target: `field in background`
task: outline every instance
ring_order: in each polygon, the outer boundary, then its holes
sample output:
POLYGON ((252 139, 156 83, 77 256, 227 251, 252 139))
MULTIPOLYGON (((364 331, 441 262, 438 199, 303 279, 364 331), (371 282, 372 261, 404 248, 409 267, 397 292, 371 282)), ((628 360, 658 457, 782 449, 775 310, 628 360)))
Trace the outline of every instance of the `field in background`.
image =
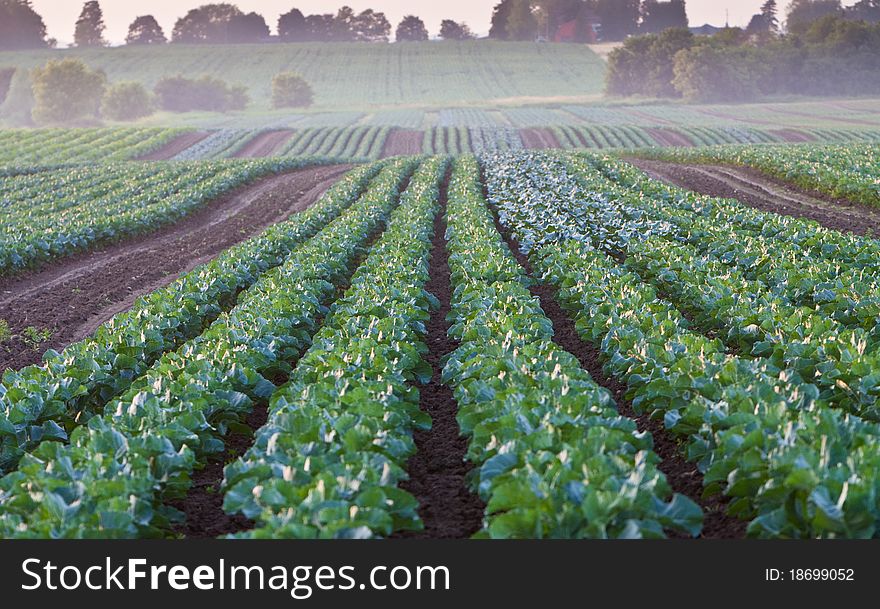
MULTIPOLYGON (((359 109, 398 106, 422 107, 449 104, 488 104, 500 99, 510 103, 519 98, 568 97, 600 97, 603 86, 604 61, 583 45, 481 42, 463 42, 384 44, 342 43, 329 45, 320 43, 204 46, 169 45, 159 48, 74 49, 0 53, 0 65, 31 69, 53 58, 80 57, 91 67, 106 71, 110 82, 137 80, 151 88, 161 77, 182 74, 190 76, 209 75, 248 87, 252 99, 251 112, 269 111, 271 79, 279 72, 290 70, 301 73, 315 90, 315 110, 359 109)), ((0 109, 0 119, 9 120, 26 112, 30 105, 29 82, 24 69, 15 76, 8 100, 0 109)))

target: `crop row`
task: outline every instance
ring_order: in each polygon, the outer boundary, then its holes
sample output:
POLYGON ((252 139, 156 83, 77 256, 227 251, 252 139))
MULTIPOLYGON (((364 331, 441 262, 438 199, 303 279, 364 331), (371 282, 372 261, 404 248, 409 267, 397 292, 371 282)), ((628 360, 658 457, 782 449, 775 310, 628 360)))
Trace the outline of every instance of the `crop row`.
POLYGON ((224 439, 259 400, 264 400, 276 389, 271 380, 286 373, 299 354, 308 347, 327 302, 348 273, 359 252, 397 204, 397 194, 416 162, 401 160, 382 171, 362 197, 239 296, 236 306, 220 317, 202 334, 163 356, 119 397, 71 434, 70 443, 46 442, 24 457, 18 470, 0 480, 0 516, 4 537, 122 537, 163 535, 182 516, 166 503, 186 494, 194 468, 224 451, 224 439))
POLYGON ((703 521, 700 508, 684 496, 672 494, 664 477, 657 469, 650 435, 638 433, 635 422, 618 415, 610 394, 594 382, 573 356, 553 343, 553 326, 527 288, 527 278, 498 233, 482 195, 478 165, 472 157, 458 160, 449 188, 447 239, 454 292, 449 335, 461 343, 444 367, 443 380, 454 388, 460 427, 469 440, 468 458, 478 467, 472 484, 487 504, 485 528, 480 535, 495 538, 578 538, 663 537, 665 529, 697 534, 703 521))
POLYGON ((416 511, 416 499, 396 486, 406 477, 405 462, 415 451, 412 430, 430 428, 430 418, 419 409, 419 393, 414 384, 430 379, 430 366, 423 360, 425 325, 437 300, 426 289, 434 217, 437 213, 439 188, 449 160, 437 158, 426 161, 413 177, 385 231, 354 276, 346 293, 332 306, 324 326, 290 375, 290 381, 271 397, 269 420, 257 433, 255 444, 242 458, 226 467, 224 508, 230 513, 240 512, 256 521, 257 528, 241 536, 261 538, 348 538, 385 537, 397 531, 419 529, 422 525, 416 511))
POLYGON ((31 449, 44 439, 65 439, 68 430, 85 422, 110 399, 127 390, 131 383, 164 354, 197 335, 223 312, 234 306, 236 294, 252 285, 266 271, 282 263, 291 250, 316 233, 355 201, 382 164, 378 164, 356 170, 338 182, 314 206, 284 222, 273 226, 260 235, 231 248, 209 263, 196 268, 167 286, 137 300, 130 310, 119 314, 98 328, 93 336, 69 346, 61 353, 47 352, 42 365, 4 373, 0 392, 0 472, 14 468, 23 451, 31 449))
MULTIPOLYGON (((534 264, 560 291, 560 298, 576 318, 579 332, 602 349, 609 372, 628 385, 635 409, 661 417, 667 430, 687 439, 688 455, 702 468, 707 492, 723 492, 731 499, 729 512, 750 520, 749 533, 758 536, 807 537, 868 537, 874 535, 878 518, 876 469, 880 462, 879 427, 826 404, 815 384, 768 358, 728 355, 722 342, 692 331, 687 319, 636 274, 590 244, 617 241, 603 233, 631 233, 621 240, 633 239, 653 221, 636 216, 633 224, 619 214, 603 215, 601 204, 613 207, 616 195, 603 190, 572 197, 578 183, 563 164, 520 158, 515 163, 499 158, 487 167, 489 194, 500 209, 502 219, 526 245, 534 264)), ((666 230, 660 221, 652 229, 666 230)))
POLYGON ((171 160, 180 161, 202 160, 228 158, 233 155, 261 132, 248 129, 221 129, 213 132, 204 139, 174 156, 171 160))
POLYGON ((362 126, 358 127, 333 127, 311 128, 296 131, 280 150, 276 152, 276 156, 304 156, 315 155, 336 158, 367 159, 376 159, 380 157, 384 144, 389 132, 389 128, 375 126, 371 127, 362 126))
POLYGON ((0 166, 59 165, 100 161, 117 161, 133 159, 158 149, 182 133, 182 129, 138 128, 88 128, 84 129, 60 129, 10 130, 0 131, 0 166))
POLYGON ((150 232, 177 221, 221 194, 265 174, 316 164, 318 159, 306 157, 295 159, 153 165, 149 167, 128 163, 41 172, 30 176, 18 176, 4 180, 2 188, 4 222, 0 230, 0 275, 5 275, 51 260, 139 234, 150 232))
POLYGON ((880 206, 880 145, 851 144, 843 146, 811 145, 787 146, 730 146, 688 150, 684 149, 670 149, 654 151, 652 156, 679 162, 699 162, 722 163, 755 168, 769 175, 807 189, 816 190, 838 197, 872 206, 880 206))

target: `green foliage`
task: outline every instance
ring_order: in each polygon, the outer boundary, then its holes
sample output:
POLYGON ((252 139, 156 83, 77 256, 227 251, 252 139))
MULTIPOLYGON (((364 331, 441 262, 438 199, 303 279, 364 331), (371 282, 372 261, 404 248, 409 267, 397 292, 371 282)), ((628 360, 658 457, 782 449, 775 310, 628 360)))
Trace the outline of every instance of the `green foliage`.
POLYGON ((50 42, 46 38, 46 27, 41 16, 34 10, 29 0, 0 0, 0 50, 32 49, 50 46, 50 42))
POLYGON ((687 29, 669 29, 659 34, 627 38, 623 45, 615 49, 609 54, 606 75, 606 92, 612 95, 641 95, 651 97, 675 97, 680 94, 673 84, 673 60, 679 51, 690 48, 694 43, 694 36, 687 29))
POLYGON ((82 11, 76 23, 74 35, 74 42, 77 47, 100 47, 108 45, 103 35, 106 29, 104 22, 102 10, 97 0, 90 0, 84 3, 82 11))
POLYGON ((283 72, 274 77, 272 83, 272 108, 287 108, 308 107, 312 105, 313 101, 313 92, 310 85, 298 74, 291 72, 283 72))
POLYGON ((395 32, 395 40, 398 42, 408 42, 427 41, 429 37, 427 30, 424 23, 419 17, 412 15, 406 15, 398 25, 395 32))
POLYGON ((34 121, 43 124, 68 124, 97 117, 105 88, 106 76, 101 72, 90 70, 82 60, 69 58, 60 60, 51 60, 44 66, 33 71, 32 78, 35 103, 32 113, 34 121))
POLYGON ((249 101, 246 88, 242 86, 232 86, 220 79, 207 76, 203 76, 197 79, 191 79, 180 76, 162 78, 156 85, 154 89, 158 107, 163 110, 173 112, 187 112, 200 110, 204 111, 225 112, 236 111, 245 109, 249 101))
POLYGON ((165 44, 167 40, 161 27, 152 15, 138 16, 130 25, 126 40, 126 45, 152 45, 165 44))
POLYGON ((688 49, 682 50, 675 55, 674 61, 672 85, 686 100, 700 102, 738 102, 751 100, 760 96, 769 75, 769 67, 754 53, 747 49, 739 47, 716 48, 708 45, 698 45, 688 49))
POLYGON ((16 68, 10 67, 0 68, 0 107, 4 103, 9 92, 13 78, 16 72, 16 68))
POLYGON ((101 115, 108 119, 116 121, 131 121, 148 116, 154 112, 153 101, 150 94, 142 84, 134 82, 118 83, 111 86, 105 92, 101 107, 101 115))

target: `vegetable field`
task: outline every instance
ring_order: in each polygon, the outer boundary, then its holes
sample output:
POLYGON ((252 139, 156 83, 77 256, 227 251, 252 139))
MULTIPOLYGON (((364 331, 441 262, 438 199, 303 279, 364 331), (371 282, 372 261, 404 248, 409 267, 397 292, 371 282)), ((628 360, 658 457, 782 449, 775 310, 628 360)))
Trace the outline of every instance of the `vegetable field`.
MULTIPOLYGON (((519 128, 487 128, 487 114, 465 113, 423 132, 426 155, 379 159, 391 126, 365 125, 296 129, 279 135, 274 158, 218 160, 249 148, 256 133, 231 129, 213 131, 168 162, 131 162, 131 148, 90 129, 79 135, 108 147, 79 165, 49 156, 0 178, 0 317, 13 289, 30 289, 47 272, 52 290, 71 290, 55 266, 178 224, 243 188, 244 198, 314 196, 262 231, 143 290, 86 334, 44 354, 40 363, 4 372, 0 381, 0 538, 378 538, 423 536, 491 538, 868 538, 880 536, 880 272, 877 240, 674 186, 609 153, 573 150, 527 151, 519 128), (323 168, 340 157, 361 160, 294 191, 273 189, 294 171, 323 168)), ((793 146, 750 144, 640 152, 679 163, 745 165, 805 189, 818 190, 868 209, 880 201, 875 145, 793 146)), ((647 127, 564 127, 552 133, 561 142, 590 137, 613 148, 639 147, 652 136, 647 127)), ((22 150, 52 146, 45 132, 2 134, 22 150)), ((156 145, 176 131, 124 132, 156 145)), ((689 137, 713 139, 725 128, 693 127, 689 137)), ((77 147, 76 137, 57 131, 60 147, 77 147)))

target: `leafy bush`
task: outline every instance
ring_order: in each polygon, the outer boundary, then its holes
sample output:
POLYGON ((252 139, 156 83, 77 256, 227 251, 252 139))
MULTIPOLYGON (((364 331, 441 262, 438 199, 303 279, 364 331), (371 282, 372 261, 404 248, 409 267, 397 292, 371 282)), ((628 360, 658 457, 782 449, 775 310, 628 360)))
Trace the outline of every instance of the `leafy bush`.
POLYGON ((272 105, 274 108, 307 107, 313 103, 313 92, 311 87, 300 75, 290 72, 282 72, 275 76, 272 83, 272 105))
POLYGON ((150 94, 142 84, 134 82, 123 82, 111 86, 106 92, 102 102, 101 113, 103 117, 117 121, 132 121, 149 115, 154 112, 153 102, 150 94))
POLYGON ((38 123, 54 123, 67 124, 81 122, 85 119, 97 118, 105 88, 106 78, 103 72, 90 70, 84 62, 78 59, 69 58, 61 60, 50 60, 44 67, 34 69, 32 78, 35 103, 32 113, 33 119, 38 123))
POLYGON ((172 112, 207 111, 226 112, 245 109, 249 101, 246 88, 242 86, 232 86, 222 80, 207 76, 196 79, 189 79, 182 76, 162 78, 153 89, 157 99, 158 108, 172 112))

